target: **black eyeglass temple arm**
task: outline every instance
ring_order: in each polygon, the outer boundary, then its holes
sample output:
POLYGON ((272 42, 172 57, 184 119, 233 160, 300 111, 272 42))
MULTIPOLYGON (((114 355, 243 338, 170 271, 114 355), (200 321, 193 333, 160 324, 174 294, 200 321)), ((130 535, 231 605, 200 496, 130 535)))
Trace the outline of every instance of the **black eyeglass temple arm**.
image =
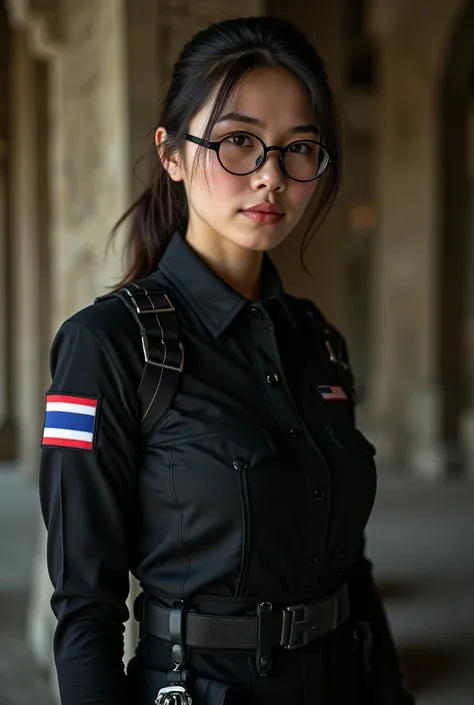
POLYGON ((205 148, 212 149, 216 150, 221 142, 209 141, 189 134, 185 134, 185 139, 189 141, 205 148))

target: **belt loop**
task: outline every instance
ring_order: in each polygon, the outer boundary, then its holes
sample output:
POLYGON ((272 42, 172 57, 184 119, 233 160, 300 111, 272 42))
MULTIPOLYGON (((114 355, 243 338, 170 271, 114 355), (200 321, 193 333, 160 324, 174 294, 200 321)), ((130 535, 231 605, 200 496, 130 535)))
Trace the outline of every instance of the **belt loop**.
POLYGON ((136 598, 133 606, 133 610, 135 619, 139 622, 139 639, 144 640, 148 633, 146 623, 147 625, 146 612, 147 604, 147 600, 144 592, 141 592, 136 598))
POLYGON ((169 618, 169 629, 170 639, 172 643, 172 658, 174 663, 177 668, 183 667, 185 663, 185 617, 184 602, 181 600, 175 600, 171 608, 169 618))
POLYGON ((272 605, 269 601, 258 604, 258 641, 256 653, 256 666, 258 673, 262 676, 266 676, 272 665, 272 645, 271 641, 272 605))

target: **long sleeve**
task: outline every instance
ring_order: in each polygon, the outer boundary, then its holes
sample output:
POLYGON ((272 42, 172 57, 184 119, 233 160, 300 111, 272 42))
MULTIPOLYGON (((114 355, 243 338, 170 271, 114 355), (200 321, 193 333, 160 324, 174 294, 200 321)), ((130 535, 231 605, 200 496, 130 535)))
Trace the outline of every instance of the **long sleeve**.
POLYGON ((137 415, 132 393, 126 388, 117 364, 97 334, 85 324, 74 320, 65 323, 57 335, 51 353, 52 385, 46 397, 46 411, 40 472, 40 497, 43 516, 48 531, 47 562, 54 589, 52 607, 58 621, 54 639, 54 653, 62 705, 126 705, 128 701, 123 663, 123 624, 128 617, 126 603, 134 521, 134 479, 137 415))

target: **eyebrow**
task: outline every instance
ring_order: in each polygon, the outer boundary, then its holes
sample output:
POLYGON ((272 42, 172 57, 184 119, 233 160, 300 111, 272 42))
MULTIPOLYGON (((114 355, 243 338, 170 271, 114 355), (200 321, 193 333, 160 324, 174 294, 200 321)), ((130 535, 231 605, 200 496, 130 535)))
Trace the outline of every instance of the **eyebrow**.
MULTIPOLYGON (((234 121, 263 128, 267 127, 265 123, 258 119, 247 115, 236 112, 231 112, 222 116, 216 121, 216 125, 223 122, 234 121)), ((320 134, 320 130, 314 123, 295 126, 289 129, 289 132, 294 133, 299 133, 312 132, 318 135, 320 134)))

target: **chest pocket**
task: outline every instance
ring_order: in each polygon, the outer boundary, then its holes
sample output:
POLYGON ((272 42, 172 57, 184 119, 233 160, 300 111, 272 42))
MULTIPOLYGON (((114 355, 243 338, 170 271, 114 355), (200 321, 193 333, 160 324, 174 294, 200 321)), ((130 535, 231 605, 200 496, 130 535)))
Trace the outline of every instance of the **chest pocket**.
POLYGON ((241 428, 237 429, 233 429, 216 436, 215 440, 223 454, 234 470, 240 472, 254 470, 264 461, 277 454, 277 448, 269 432, 263 428, 258 429, 247 428, 243 429, 241 428))

